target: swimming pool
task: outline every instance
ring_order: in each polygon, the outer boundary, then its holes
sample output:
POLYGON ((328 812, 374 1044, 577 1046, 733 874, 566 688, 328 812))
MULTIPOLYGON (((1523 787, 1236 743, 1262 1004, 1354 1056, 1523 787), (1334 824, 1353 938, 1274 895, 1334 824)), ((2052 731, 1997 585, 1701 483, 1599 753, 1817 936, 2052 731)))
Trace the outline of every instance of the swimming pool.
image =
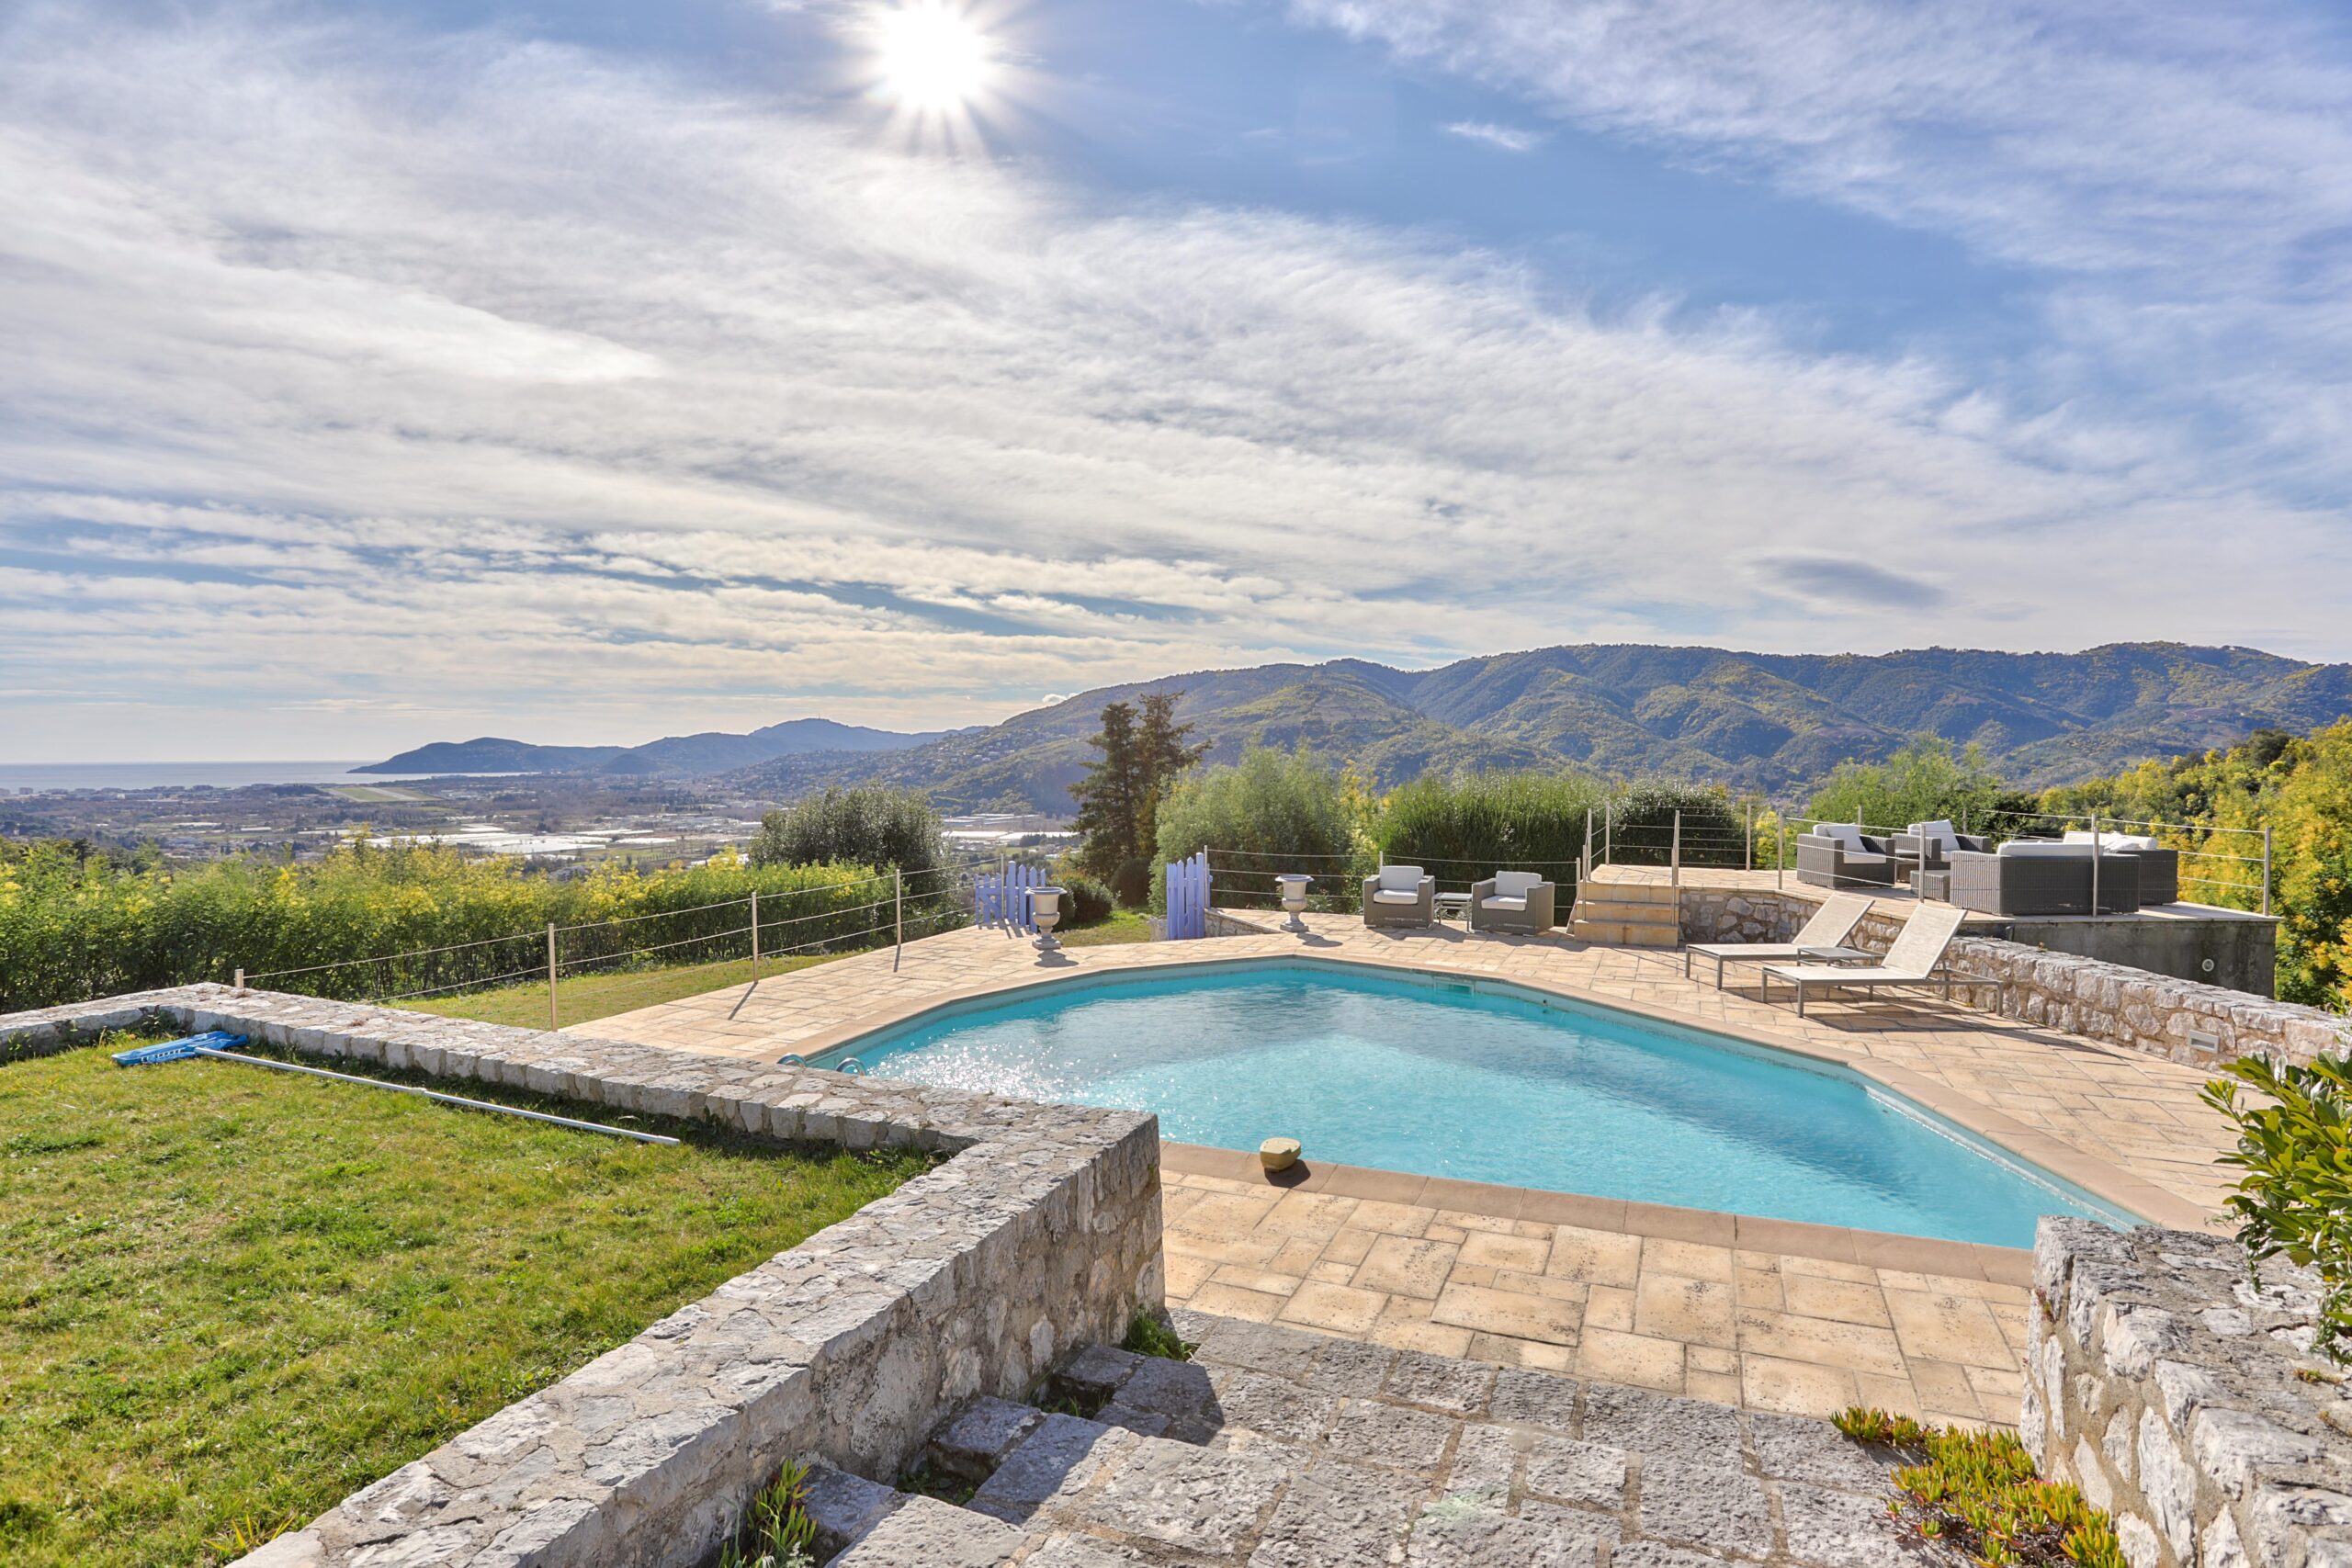
POLYGON ((1837 1065, 1510 987, 1289 960, 1098 976, 953 1005, 825 1053, 812 1065, 833 1067, 854 1055, 867 1074, 1023 1099, 1151 1110, 1168 1139, 1245 1150, 1275 1134, 1300 1137, 1309 1159, 2015 1247, 2031 1245, 2037 1215, 2065 1213, 2125 1225, 2133 1218, 1837 1065))

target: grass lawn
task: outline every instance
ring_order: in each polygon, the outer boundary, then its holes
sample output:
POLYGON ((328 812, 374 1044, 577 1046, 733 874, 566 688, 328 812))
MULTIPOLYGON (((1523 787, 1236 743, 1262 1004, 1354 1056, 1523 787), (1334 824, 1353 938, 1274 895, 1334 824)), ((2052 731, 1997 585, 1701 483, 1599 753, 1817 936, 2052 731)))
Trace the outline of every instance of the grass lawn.
POLYGON ((1114 910, 1107 919, 1094 926, 1055 933, 1063 946, 1084 947, 1145 942, 1150 940, 1148 918, 1141 911, 1121 908, 1114 910))
MULTIPOLYGON (((710 963, 560 977, 559 998, 560 1026, 571 1025, 749 982, 753 976, 749 957, 710 963)), ((548 1024, 548 986, 541 982, 396 1004, 414 1010, 542 1030, 548 1024)), ((763 979, 786 974, 850 953, 763 958, 759 972, 763 979)))
POLYGON ((120 1070, 97 1048, 0 1066, 0 1554, 5 1564, 213 1564, 310 1519, 342 1497, 929 1168, 922 1156, 782 1148, 752 1138, 469 1085, 465 1093, 671 1133, 687 1142, 669 1148, 438 1106, 416 1099, 204 1059, 120 1070))

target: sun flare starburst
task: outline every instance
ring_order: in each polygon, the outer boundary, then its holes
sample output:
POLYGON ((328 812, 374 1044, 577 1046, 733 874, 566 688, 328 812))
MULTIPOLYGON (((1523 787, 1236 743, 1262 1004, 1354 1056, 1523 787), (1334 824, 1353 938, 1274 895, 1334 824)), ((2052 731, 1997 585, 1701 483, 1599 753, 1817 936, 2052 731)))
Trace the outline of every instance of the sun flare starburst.
POLYGON ((902 108, 920 114, 954 114, 967 110, 987 90, 996 64, 989 38, 964 9, 944 0, 908 0, 878 10, 873 21, 881 90, 902 108))

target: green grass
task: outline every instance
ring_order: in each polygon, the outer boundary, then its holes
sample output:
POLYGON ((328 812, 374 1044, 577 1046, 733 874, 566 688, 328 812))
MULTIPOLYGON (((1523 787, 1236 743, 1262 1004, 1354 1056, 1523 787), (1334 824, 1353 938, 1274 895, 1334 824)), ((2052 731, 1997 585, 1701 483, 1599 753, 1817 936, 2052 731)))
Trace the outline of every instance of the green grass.
MULTIPOLYGON (((750 982, 753 974, 749 957, 711 963, 564 977, 559 983, 560 1024, 567 1026, 750 982)), ((544 981, 397 1004, 419 1011, 542 1030, 548 1024, 548 986, 544 981)), ((761 961, 760 976, 769 979, 846 954, 810 954, 761 961)))
POLYGON ((1067 947, 1085 947, 1145 942, 1150 940, 1147 916, 1138 910, 1115 909, 1108 919, 1091 927, 1056 933, 1060 943, 1067 947))
MULTIPOLYGON (((202 1059, 124 1070, 90 1048, 0 1069, 0 1563, 13 1565, 212 1564, 310 1519, 335 1501, 927 1168, 922 1156, 786 1148, 696 1124, 670 1126, 561 1101, 564 1113, 669 1132, 686 1142, 668 1148, 434 1105, 417 1099, 202 1059)), ((551 1102, 474 1084, 467 1094, 529 1105, 551 1102)))

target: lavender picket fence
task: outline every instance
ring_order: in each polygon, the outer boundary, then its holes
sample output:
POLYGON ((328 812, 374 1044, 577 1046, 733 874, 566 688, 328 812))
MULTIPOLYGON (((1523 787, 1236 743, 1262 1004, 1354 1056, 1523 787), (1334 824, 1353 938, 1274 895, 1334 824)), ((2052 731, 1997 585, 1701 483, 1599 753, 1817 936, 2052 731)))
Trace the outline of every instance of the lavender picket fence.
POLYGON ((1166 933, 1168 941, 1197 939, 1206 937, 1206 913, 1211 902, 1211 876, 1206 849, 1185 861, 1167 863, 1165 869, 1166 900, 1166 933))
POLYGON ((975 878, 975 918, 981 926, 1003 926, 1021 934, 1036 934, 1030 890, 1047 882, 1046 872, 1037 867, 1014 862, 998 872, 975 878))

